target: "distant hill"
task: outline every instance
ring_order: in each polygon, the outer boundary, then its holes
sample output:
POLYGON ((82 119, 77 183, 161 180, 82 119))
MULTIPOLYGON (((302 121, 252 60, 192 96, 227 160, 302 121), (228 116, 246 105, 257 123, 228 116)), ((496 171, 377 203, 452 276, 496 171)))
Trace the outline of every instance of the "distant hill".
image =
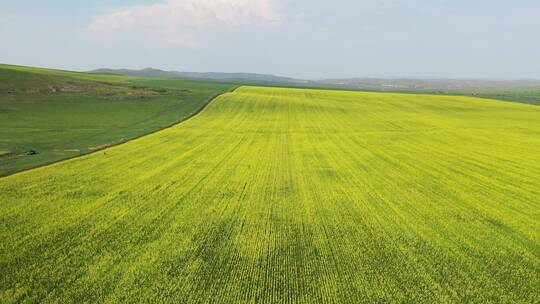
POLYGON ((169 79, 175 79, 204 80, 218 82, 254 85, 262 85, 305 88, 351 90, 410 93, 422 93, 446 95, 468 95, 540 105, 540 80, 500 80, 478 79, 444 79, 428 78, 424 79, 414 78, 349 78, 339 79, 305 80, 266 74, 244 73, 221 73, 211 72, 205 73, 166 71, 150 68, 140 70, 120 69, 101 69, 92 71, 89 73, 142 77, 151 77, 169 79))
POLYGON ((171 79, 184 79, 207 80, 238 82, 262 82, 285 83, 305 83, 308 81, 266 74, 246 73, 231 73, 209 72, 202 73, 198 72, 188 72, 166 71, 150 68, 145 69, 138 70, 124 69, 100 69, 89 71, 89 73, 100 74, 107 74, 131 76, 144 77, 151 77, 171 79))
POLYGON ((139 70, 125 69, 109 69, 105 68, 91 71, 88 73, 144 77, 150 77, 170 79, 183 79, 208 80, 229 82, 268 83, 295 84, 308 84, 311 86, 323 86, 327 85, 345 88, 362 89, 393 90, 449 90, 494 89, 526 87, 536 87, 540 86, 540 80, 494 80, 472 79, 430 79, 408 78, 352 78, 336 79, 308 80, 279 76, 268 74, 246 73, 194 72, 165 71, 160 69, 148 68, 139 70))

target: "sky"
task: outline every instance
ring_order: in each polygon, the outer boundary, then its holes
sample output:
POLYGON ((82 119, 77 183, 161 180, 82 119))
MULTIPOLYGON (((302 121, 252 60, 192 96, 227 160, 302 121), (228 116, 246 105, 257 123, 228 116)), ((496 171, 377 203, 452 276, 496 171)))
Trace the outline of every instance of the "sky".
POLYGON ((203 72, 247 72, 272 74, 307 79, 371 77, 526 79, 540 79, 540 1, 536 0, 235 0, 92 0, 83 1, 61 0, 0 0, 0 63, 47 67, 83 71, 100 68, 143 68, 150 67, 168 70, 203 72))

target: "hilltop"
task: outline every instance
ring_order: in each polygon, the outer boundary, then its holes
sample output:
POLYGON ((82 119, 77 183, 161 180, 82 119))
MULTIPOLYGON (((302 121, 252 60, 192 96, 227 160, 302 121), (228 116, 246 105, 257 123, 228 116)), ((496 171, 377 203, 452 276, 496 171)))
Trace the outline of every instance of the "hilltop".
POLYGON ((139 70, 127 69, 110 69, 104 68, 90 71, 87 73, 98 74, 123 75, 141 77, 155 77, 169 79, 182 79, 205 80, 211 80, 227 82, 264 82, 287 83, 306 83, 309 81, 267 74, 247 73, 232 73, 210 72, 189 72, 167 71, 151 68, 147 68, 139 70))

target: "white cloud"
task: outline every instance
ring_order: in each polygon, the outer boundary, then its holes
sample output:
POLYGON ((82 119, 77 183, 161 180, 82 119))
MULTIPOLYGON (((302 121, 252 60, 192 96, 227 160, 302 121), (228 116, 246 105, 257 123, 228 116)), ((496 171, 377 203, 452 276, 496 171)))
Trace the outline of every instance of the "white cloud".
POLYGON ((186 46, 192 46, 197 44, 200 37, 206 31, 220 29, 218 30, 228 29, 271 26, 279 23, 282 15, 278 12, 276 0, 165 0, 156 4, 131 6, 112 11, 95 18, 88 28, 93 32, 111 35, 121 33, 132 32, 165 43, 186 46))

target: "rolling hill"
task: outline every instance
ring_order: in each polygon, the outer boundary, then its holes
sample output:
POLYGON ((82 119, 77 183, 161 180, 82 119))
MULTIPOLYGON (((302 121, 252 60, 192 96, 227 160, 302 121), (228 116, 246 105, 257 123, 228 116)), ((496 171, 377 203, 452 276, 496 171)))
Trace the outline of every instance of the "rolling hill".
POLYGON ((266 74, 246 73, 230 73, 208 72, 188 72, 168 71, 158 70, 160 69, 147 68, 139 70, 125 69, 108 69, 104 68, 91 71, 87 73, 98 74, 122 75, 140 77, 154 77, 168 79, 185 79, 230 82, 252 82, 285 83, 307 83, 308 81, 285 77, 266 74))
POLYGON ((166 79, 190 79, 242 84, 276 86, 298 88, 331 89, 336 90, 352 90, 382 92, 466 96, 474 96, 507 101, 540 105, 540 80, 529 79, 519 80, 456 79, 443 79, 431 78, 427 79, 415 78, 354 78, 311 80, 307 80, 263 74, 245 73, 203 73, 166 71, 150 68, 140 70, 118 69, 100 69, 89 72, 94 74, 134 76, 139 77, 152 77, 166 79))
POLYGON ((0 65, 0 176, 91 152, 135 138, 178 122, 198 111, 214 96, 234 87, 231 85, 205 82, 179 81, 172 82, 163 80, 121 76, 100 75, 6 65, 0 65), (26 155, 33 150, 36 155, 26 155))

